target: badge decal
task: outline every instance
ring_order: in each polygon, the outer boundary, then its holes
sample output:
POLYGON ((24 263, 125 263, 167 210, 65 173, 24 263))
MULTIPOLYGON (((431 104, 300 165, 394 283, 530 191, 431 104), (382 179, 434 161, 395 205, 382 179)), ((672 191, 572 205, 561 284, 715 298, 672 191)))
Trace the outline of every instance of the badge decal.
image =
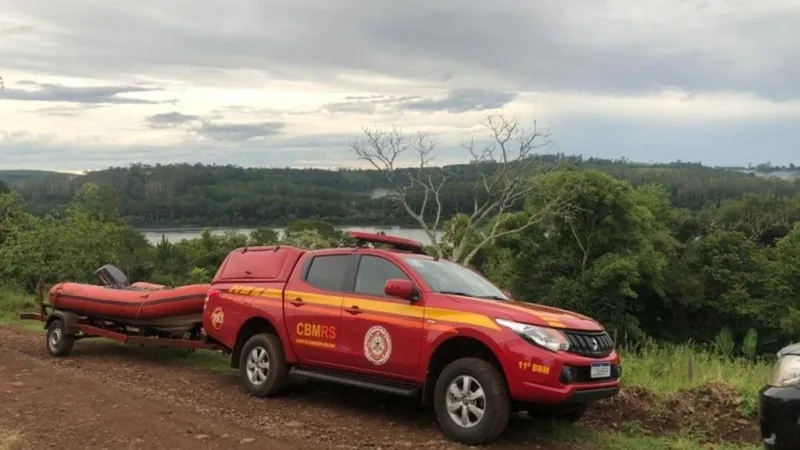
POLYGON ((392 352, 392 342, 391 337, 386 329, 380 326, 373 326, 366 332, 363 343, 365 356, 369 362, 375 365, 381 365, 387 362, 392 352))
POLYGON ((224 320, 224 313, 221 307, 216 307, 211 315, 211 324, 213 328, 219 330, 223 326, 224 320))

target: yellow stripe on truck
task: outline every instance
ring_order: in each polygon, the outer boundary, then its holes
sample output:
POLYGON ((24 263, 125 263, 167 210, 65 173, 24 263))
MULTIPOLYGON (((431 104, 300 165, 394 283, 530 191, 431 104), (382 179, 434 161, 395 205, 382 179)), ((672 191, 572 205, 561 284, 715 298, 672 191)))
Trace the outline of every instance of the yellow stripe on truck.
POLYGON ((480 314, 463 312, 451 310, 435 308, 425 308, 425 317, 429 319, 479 326, 496 330, 500 330, 500 327, 491 319, 488 316, 480 314))
MULTIPOLYGON (((427 308, 419 306, 409 305, 352 297, 312 293, 299 291, 286 291, 285 295, 289 302, 298 296, 308 303, 334 307, 341 307, 343 302, 347 302, 347 306, 356 306, 368 312, 389 314, 419 319, 428 319, 459 324, 478 326, 495 330, 501 329, 492 319, 485 315, 438 308, 427 308)), ((283 292, 279 289, 260 288, 235 285, 228 289, 229 292, 264 298, 277 299, 282 299, 283 292)))
MULTIPOLYGON (((509 304, 500 304, 504 308, 510 309, 531 315, 547 322, 551 327, 558 328, 567 328, 559 319, 559 315, 551 313, 545 312, 536 311, 523 307, 515 305, 509 304)), ((480 301, 491 302, 491 300, 477 299, 475 300, 480 301)))
POLYGON ((342 306, 343 296, 339 296, 313 293, 298 291, 286 291, 286 296, 287 302, 299 297, 303 299, 306 302, 316 304, 337 307, 342 306))

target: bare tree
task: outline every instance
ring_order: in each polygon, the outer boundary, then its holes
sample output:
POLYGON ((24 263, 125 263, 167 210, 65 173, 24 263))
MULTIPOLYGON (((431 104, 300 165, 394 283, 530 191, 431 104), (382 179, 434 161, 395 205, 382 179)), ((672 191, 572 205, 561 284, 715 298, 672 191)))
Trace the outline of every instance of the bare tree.
MULTIPOLYGON (((478 172, 478 178, 473 188, 473 207, 466 220, 467 232, 456 237, 450 260, 467 265, 479 251, 498 238, 520 232, 540 222, 550 214, 567 212, 570 208, 561 195, 548 199, 538 211, 530 212, 525 221, 509 225, 509 212, 540 188, 533 174, 538 168, 536 155, 538 150, 551 144, 550 131, 540 129, 535 121, 527 131, 516 118, 510 120, 500 116, 489 116, 485 124, 489 131, 491 141, 490 145, 479 146, 474 138, 464 147, 472 157, 471 163, 478 172), (478 236, 476 245, 472 231, 478 236)), ((442 221, 442 189, 455 174, 433 165, 437 142, 423 132, 409 138, 396 127, 389 132, 364 128, 365 139, 351 144, 352 149, 359 159, 366 161, 386 177, 395 198, 424 231, 431 241, 439 257, 444 257, 445 252, 436 235, 442 221), (415 154, 415 167, 400 169, 398 158, 407 153, 415 154), (422 199, 418 210, 412 208, 411 194, 419 194, 422 199), (432 217, 425 214, 433 209, 432 217)))

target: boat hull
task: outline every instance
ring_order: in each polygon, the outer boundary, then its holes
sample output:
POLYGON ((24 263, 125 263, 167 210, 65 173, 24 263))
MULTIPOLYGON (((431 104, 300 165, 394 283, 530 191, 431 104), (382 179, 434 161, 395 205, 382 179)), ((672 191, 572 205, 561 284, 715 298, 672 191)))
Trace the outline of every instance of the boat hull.
POLYGON ((198 318, 202 322, 202 314, 206 296, 210 286, 209 284, 199 284, 169 288, 144 282, 139 286, 134 285, 124 288, 116 288, 69 282, 55 285, 50 291, 49 302, 56 309, 73 312, 89 317, 104 318, 132 324, 137 323, 143 324, 161 323, 165 324, 182 322, 190 318, 198 318))
POLYGON ((142 320, 109 316, 91 316, 95 319, 142 330, 146 330, 171 335, 178 335, 192 331, 198 331, 202 325, 203 313, 195 314, 142 320))

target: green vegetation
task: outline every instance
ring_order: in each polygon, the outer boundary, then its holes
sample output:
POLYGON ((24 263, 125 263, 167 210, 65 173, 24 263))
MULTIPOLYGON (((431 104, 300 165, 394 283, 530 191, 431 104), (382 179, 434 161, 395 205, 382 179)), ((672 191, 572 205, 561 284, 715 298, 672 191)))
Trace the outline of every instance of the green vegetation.
MULTIPOLYGON (((61 174, 20 182, 19 187, 29 211, 41 216, 63 210, 80 187, 87 183, 111 185, 118 194, 121 214, 137 227, 247 227, 282 226, 299 219, 316 219, 339 225, 417 225, 397 203, 386 197, 372 198, 387 188, 386 179, 379 172, 362 170, 266 169, 182 164, 150 166, 136 164, 90 173, 69 179, 61 174)), ((637 164, 619 160, 546 155, 536 157, 544 164, 558 164, 582 169, 596 169, 637 186, 655 184, 663 186, 673 206, 695 212, 747 193, 772 193, 784 197, 800 194, 800 178, 793 183, 725 169, 715 169, 697 164, 677 163, 653 165, 637 164)), ((475 182, 479 175, 475 165, 447 166, 449 171, 459 174, 442 189, 443 217, 470 211, 475 182)), ((423 198, 411 198, 411 205, 418 209, 423 198)))
POLYGON ((760 450, 762 446, 756 445, 725 443, 716 443, 711 446, 692 436, 687 436, 666 434, 662 436, 649 436, 642 432, 633 429, 624 431, 600 431, 584 426, 559 426, 552 424, 539 425, 538 434, 556 442, 574 444, 576 449, 590 448, 600 450, 641 450, 645 449, 662 450, 760 450))
POLYGON ((622 350, 625 361, 624 385, 645 387, 652 393, 665 395, 714 383, 724 383, 739 390, 744 398, 755 398, 759 389, 763 387, 772 370, 772 361, 753 361, 743 358, 732 358, 700 348, 693 347, 689 345, 665 345, 650 341, 638 352, 627 352, 622 350))

